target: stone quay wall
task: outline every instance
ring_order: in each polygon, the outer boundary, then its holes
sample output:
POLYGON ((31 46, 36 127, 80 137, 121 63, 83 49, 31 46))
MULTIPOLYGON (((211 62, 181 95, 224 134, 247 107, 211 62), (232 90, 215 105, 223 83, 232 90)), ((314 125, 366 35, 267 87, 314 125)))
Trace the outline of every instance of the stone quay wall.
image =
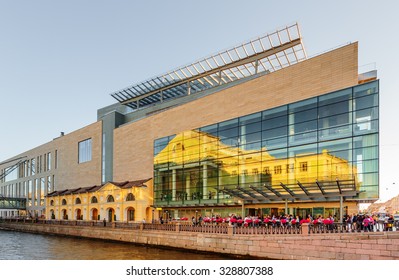
POLYGON ((234 234, 231 228, 227 234, 204 233, 198 232, 185 232, 179 231, 177 226, 175 231, 153 230, 144 230, 141 224, 138 229, 124 229, 112 227, 100 227, 60 225, 29 223, 1 223, 0 228, 33 233, 62 235, 136 243, 145 245, 173 247, 179 249, 194 250, 235 255, 251 258, 259 258, 283 260, 373 260, 379 259, 392 260, 399 260, 399 231, 387 232, 336 233, 314 234, 298 234, 275 234, 271 235, 253 234, 234 234))

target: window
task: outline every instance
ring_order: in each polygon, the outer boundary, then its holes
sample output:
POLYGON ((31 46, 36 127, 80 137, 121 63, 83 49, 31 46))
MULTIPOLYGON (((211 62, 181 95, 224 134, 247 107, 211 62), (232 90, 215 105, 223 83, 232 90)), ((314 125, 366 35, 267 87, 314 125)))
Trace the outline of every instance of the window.
POLYGON ((67 203, 65 199, 62 200, 62 205, 66 205, 67 203))
POLYGON ((177 144, 173 146, 173 152, 179 152, 185 149, 181 147, 183 147, 181 143, 177 143, 177 144))
POLYGON ((293 173, 294 171, 294 164, 287 164, 286 167, 286 173, 293 173))
POLYGON ((282 170, 281 165, 276 165, 278 166, 274 166, 274 173, 277 174, 281 174, 282 172, 282 170))
POLYGON ((98 203, 98 201, 96 197, 94 195, 91 199, 91 203, 98 203))
POLYGON ((54 200, 51 200, 50 203, 51 206, 54 206, 54 200))
POLYGON ((47 163, 46 167, 46 171, 52 170, 51 169, 51 163, 52 165, 51 158, 51 154, 50 152, 45 156, 47 156, 46 163, 47 161, 46 165, 47 163))
POLYGON ((270 168, 268 167, 264 167, 263 172, 265 174, 270 174, 270 168))
POLYGON ((91 161, 92 157, 92 139, 90 138, 91 139, 87 139, 78 143, 78 157, 79 163, 83 163, 86 162, 91 161))
MULTIPOLYGON (((54 182, 53 180, 53 185, 52 187, 51 180, 52 177, 51 176, 47 176, 47 193, 51 193, 54 189, 54 182)), ((53 174, 53 178, 54 180, 54 176, 53 174)), ((44 182, 43 183, 44 185, 44 182)))
POLYGON ((131 193, 129 193, 126 198, 126 201, 134 201, 135 200, 135 196, 131 193))
POLYGON ((107 202, 114 202, 114 197, 111 195, 110 194, 107 198, 107 202))
POLYGON ((300 170, 301 172, 305 172, 309 169, 308 168, 307 162, 300 162, 300 170))
POLYGON ((104 132, 102 135, 102 182, 105 183, 106 179, 106 147, 106 136, 104 132))
POLYGON ((55 150, 55 169, 57 169, 58 165, 58 150, 55 150))
POLYGON ((81 204, 81 202, 80 198, 76 198, 75 203, 76 204, 81 204))
POLYGON ((36 174, 36 163, 35 158, 32 158, 31 161, 31 174, 29 175, 33 175, 32 176, 36 174))

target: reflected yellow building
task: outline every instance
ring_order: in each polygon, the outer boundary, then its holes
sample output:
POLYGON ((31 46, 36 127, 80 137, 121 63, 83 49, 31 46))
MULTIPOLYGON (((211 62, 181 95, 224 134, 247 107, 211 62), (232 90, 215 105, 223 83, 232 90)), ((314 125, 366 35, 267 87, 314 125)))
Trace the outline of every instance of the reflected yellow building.
POLYGON ((180 192, 187 192, 187 200, 194 191, 198 191, 197 185, 198 181, 202 181, 202 199, 208 199, 216 190, 216 186, 239 186, 265 184, 276 186, 282 183, 286 185, 295 185, 299 182, 303 184, 327 181, 344 180, 353 180, 357 175, 356 167, 352 166, 348 161, 331 154, 325 149, 320 154, 297 154, 293 157, 286 157, 278 158, 271 155, 266 149, 256 150, 245 150, 239 147, 233 147, 225 144, 217 137, 198 131, 192 130, 177 134, 168 144, 165 148, 154 157, 154 166, 164 177, 172 175, 172 178, 162 178, 162 182, 167 182, 164 187, 168 187, 170 182, 176 182, 176 191, 172 188, 172 200, 180 198, 180 192), (183 182, 176 178, 178 171, 185 173, 187 179, 183 182), (201 167, 202 174, 192 174, 199 171, 198 167, 201 167))
MULTIPOLYGON (((276 151, 269 152, 264 147, 258 150, 250 149, 244 144, 234 146, 224 143, 220 137, 196 130, 190 130, 178 134, 172 137, 165 147, 154 156, 155 184, 155 205, 171 207, 203 207, 210 204, 215 207, 222 206, 231 206, 244 199, 245 193, 254 198, 256 198, 258 186, 270 186, 275 191, 281 189, 278 193, 284 196, 290 192, 297 193, 304 193, 302 187, 307 185, 310 196, 321 189, 315 189, 316 184, 327 186, 333 184, 336 188, 337 181, 348 182, 358 191, 359 187, 356 182, 357 168, 344 159, 331 154, 327 149, 323 149, 321 153, 298 153, 288 158, 289 152, 280 152, 280 157, 271 155, 276 151), (234 195, 237 191, 242 194, 234 195)), ((313 208, 321 205, 310 198, 301 202, 311 202, 313 208)), ((246 207, 258 208, 271 207, 263 203, 246 207)), ((194 215, 193 211, 188 211, 189 215, 194 215)), ((280 204, 285 199, 281 198, 280 204)), ((284 207, 277 204, 279 208, 284 207)))
POLYGON ((52 192, 46 196, 46 202, 48 206, 46 209, 46 215, 49 219, 82 220, 91 221, 104 219, 109 222, 120 221, 135 221, 152 220, 152 215, 151 206, 153 200, 152 193, 152 180, 147 179, 136 181, 128 181, 120 183, 110 182, 100 186, 95 186, 83 188, 70 189, 52 192))

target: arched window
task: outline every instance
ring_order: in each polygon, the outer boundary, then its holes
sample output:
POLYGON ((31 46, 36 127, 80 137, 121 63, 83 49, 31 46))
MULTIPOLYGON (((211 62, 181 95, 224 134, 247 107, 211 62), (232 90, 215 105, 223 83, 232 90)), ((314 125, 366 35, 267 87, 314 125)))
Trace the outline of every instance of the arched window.
POLYGON ((135 196, 131 193, 129 193, 126 198, 126 201, 134 201, 135 200, 135 196))
POLYGON ((96 197, 94 195, 91 199, 91 203, 98 203, 98 201, 96 197))
POLYGON ((54 200, 51 200, 50 203, 51 206, 54 206, 54 200))
POLYGON ((111 195, 110 194, 107 198, 107 202, 114 202, 114 197, 111 195))
POLYGON ((66 199, 63 199, 62 201, 62 205, 66 205, 67 203, 66 199))
POLYGON ((81 202, 80 198, 76 198, 75 203, 76 204, 81 204, 81 202))

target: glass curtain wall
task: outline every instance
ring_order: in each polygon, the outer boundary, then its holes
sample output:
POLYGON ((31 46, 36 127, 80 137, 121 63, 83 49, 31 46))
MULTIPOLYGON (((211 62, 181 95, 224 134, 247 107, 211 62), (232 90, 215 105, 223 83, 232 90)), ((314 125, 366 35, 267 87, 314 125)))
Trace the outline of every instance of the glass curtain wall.
POLYGON ((260 185, 278 186, 283 184, 290 188, 298 187, 297 183, 315 185, 316 181, 327 184, 337 180, 352 181, 360 192, 359 199, 374 199, 378 197, 378 101, 378 81, 377 81, 294 103, 173 135, 155 140, 154 145, 154 180, 155 200, 158 205, 171 205, 207 203, 232 203, 235 199, 222 189, 249 189, 260 185))

